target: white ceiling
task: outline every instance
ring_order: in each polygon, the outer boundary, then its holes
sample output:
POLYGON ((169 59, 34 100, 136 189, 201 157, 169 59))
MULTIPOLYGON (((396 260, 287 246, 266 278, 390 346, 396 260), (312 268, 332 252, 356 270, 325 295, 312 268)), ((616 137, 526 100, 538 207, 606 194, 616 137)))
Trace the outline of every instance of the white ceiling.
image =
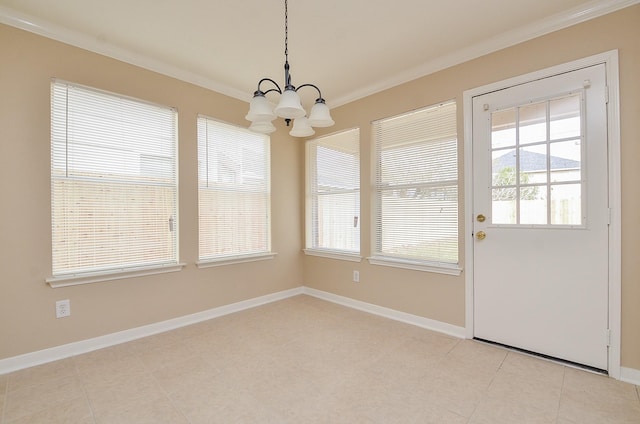
MULTIPOLYGON (((313 83, 319 86, 329 106, 336 106, 507 46, 640 2, 640 0, 440 0, 289 0, 289 58, 293 84, 313 83)), ((284 0, 0 0, 0 22, 21 28, 194 83, 243 100, 249 100, 260 78, 271 77, 282 85, 284 56, 284 0)), ((314 90, 300 90, 305 102, 315 99, 314 90)))

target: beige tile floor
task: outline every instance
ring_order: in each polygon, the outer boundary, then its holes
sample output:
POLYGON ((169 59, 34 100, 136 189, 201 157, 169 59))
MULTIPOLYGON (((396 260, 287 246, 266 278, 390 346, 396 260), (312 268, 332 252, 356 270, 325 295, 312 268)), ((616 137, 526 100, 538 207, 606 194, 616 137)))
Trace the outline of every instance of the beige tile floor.
POLYGON ((461 340, 305 296, 296 297, 121 345, 0 376, 0 424, 113 423, 194 423, 414 423, 455 424, 546 423, 569 424, 640 423, 639 387, 474 341, 461 340))

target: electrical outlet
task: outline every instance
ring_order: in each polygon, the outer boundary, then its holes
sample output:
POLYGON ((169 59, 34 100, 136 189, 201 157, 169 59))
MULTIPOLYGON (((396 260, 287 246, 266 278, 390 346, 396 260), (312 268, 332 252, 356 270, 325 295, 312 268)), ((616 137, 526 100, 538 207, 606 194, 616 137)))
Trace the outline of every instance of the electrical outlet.
POLYGON ((68 300, 64 300, 56 301, 56 318, 61 318, 65 317, 70 316, 71 313, 70 308, 70 300, 66 299, 68 300))
POLYGON ((359 271, 355 270, 353 272, 353 282, 360 282, 360 275, 359 271))

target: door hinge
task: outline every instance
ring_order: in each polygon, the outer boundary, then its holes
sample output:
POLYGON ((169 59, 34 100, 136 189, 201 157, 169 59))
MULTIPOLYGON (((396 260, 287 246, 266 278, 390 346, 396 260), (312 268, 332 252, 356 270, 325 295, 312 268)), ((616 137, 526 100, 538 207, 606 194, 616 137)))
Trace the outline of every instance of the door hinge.
POLYGON ((606 331, 606 347, 611 346, 611 331, 612 330, 608 329, 606 331))
POLYGON ((604 89, 605 91, 605 104, 608 104, 609 102, 609 87, 605 85, 604 89))
POLYGON ((607 224, 610 225, 611 225, 612 217, 612 209, 610 208, 608 208, 607 213, 607 224))

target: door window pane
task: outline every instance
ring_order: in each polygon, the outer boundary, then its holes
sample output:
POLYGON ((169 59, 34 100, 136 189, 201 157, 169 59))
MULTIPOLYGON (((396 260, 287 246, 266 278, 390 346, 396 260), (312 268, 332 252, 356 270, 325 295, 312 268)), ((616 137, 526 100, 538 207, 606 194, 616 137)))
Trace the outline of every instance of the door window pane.
POLYGON ((514 149, 503 149, 492 152, 492 186, 504 186, 511 185, 515 186, 516 182, 516 154, 514 149))
POLYGON ((580 117, 581 105, 580 106, 581 99, 579 94, 568 96, 550 101, 550 139, 555 140, 573 137, 579 137, 581 133, 581 121, 580 117))
POLYGON ((495 224, 517 224, 516 214, 517 212, 516 191, 516 187, 506 187, 502 188, 496 188, 492 189, 492 222, 495 224))
POLYGON ((539 142, 546 141, 547 135, 546 102, 519 107, 519 144, 526 144, 539 142))
POLYGON ((581 184, 564 184, 562 185, 551 185, 551 224, 558 225, 582 225, 581 206, 581 184))
POLYGON ((542 185, 540 186, 534 186, 520 187, 519 191, 520 195, 520 224, 530 225, 535 224, 542 225, 547 224, 547 185, 542 185))
POLYGON ((520 184, 545 183, 547 182, 547 169, 548 165, 547 160, 547 146, 546 144, 523 147, 519 149, 519 158, 520 184))
POLYGON ((581 177, 581 143, 579 139, 554 143, 550 143, 550 158, 551 156, 550 170, 551 182, 580 181, 581 177))
POLYGON ((516 146, 516 109, 512 108, 507 110, 497 111, 492 114, 491 121, 492 128, 491 141, 493 149, 504 147, 516 146))

